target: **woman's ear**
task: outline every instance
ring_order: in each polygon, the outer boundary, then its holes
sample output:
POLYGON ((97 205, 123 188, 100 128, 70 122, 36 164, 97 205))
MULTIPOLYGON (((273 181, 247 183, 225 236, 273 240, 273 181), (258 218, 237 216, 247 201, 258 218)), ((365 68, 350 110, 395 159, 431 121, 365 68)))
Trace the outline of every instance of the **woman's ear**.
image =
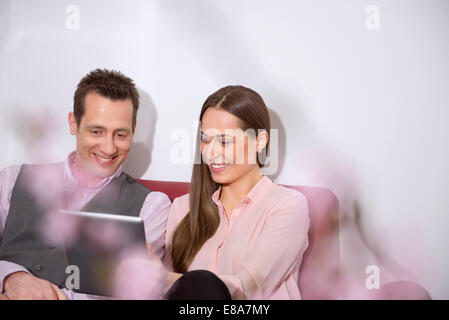
POLYGON ((257 152, 259 152, 265 148, 267 146, 269 138, 268 134, 269 133, 265 130, 258 132, 257 141, 257 152))

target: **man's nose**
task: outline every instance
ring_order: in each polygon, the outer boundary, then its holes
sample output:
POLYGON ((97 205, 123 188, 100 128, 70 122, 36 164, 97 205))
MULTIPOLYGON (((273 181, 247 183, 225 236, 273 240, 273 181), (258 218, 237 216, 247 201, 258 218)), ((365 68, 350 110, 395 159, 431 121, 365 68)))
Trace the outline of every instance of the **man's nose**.
POLYGON ((113 136, 106 136, 101 146, 101 151, 106 155, 112 155, 116 153, 117 152, 117 148, 115 144, 115 142, 113 136))

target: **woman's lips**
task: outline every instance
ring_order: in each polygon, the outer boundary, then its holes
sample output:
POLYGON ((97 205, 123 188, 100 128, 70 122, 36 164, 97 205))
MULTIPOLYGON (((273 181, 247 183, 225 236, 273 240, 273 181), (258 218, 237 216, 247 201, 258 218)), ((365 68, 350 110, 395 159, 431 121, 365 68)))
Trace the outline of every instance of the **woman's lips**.
POLYGON ((210 168, 213 173, 220 173, 226 170, 229 166, 229 164, 210 164, 210 168))

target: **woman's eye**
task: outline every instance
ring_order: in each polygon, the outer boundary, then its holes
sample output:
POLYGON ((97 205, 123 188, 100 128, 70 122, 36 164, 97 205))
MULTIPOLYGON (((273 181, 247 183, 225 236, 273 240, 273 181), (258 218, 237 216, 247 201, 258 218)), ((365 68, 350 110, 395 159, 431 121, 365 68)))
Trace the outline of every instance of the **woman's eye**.
POLYGON ((221 144, 224 145, 230 144, 234 142, 233 138, 229 137, 225 137, 227 138, 222 138, 221 140, 221 144))
POLYGON ((209 142, 210 138, 209 137, 205 135, 201 135, 201 141, 204 142, 209 142))

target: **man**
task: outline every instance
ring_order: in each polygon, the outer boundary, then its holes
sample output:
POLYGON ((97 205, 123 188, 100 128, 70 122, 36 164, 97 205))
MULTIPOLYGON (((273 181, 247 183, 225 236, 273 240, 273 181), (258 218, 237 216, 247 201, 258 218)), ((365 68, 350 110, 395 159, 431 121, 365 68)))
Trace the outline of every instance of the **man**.
POLYGON ((139 96, 133 81, 119 72, 97 69, 85 76, 79 83, 74 96, 74 111, 69 113, 68 120, 71 134, 76 136, 76 150, 69 155, 64 163, 44 165, 26 165, 9 167, 0 172, 0 294, 0 298, 19 299, 51 299, 84 298, 88 296, 76 294, 64 288, 67 275, 63 249, 44 240, 38 228, 51 216, 46 213, 59 208, 81 211, 120 213, 141 217, 144 222, 147 241, 154 254, 162 259, 166 219, 170 205, 170 200, 165 194, 148 190, 122 171, 122 165, 129 153, 136 126, 136 117, 139 104, 139 96))

